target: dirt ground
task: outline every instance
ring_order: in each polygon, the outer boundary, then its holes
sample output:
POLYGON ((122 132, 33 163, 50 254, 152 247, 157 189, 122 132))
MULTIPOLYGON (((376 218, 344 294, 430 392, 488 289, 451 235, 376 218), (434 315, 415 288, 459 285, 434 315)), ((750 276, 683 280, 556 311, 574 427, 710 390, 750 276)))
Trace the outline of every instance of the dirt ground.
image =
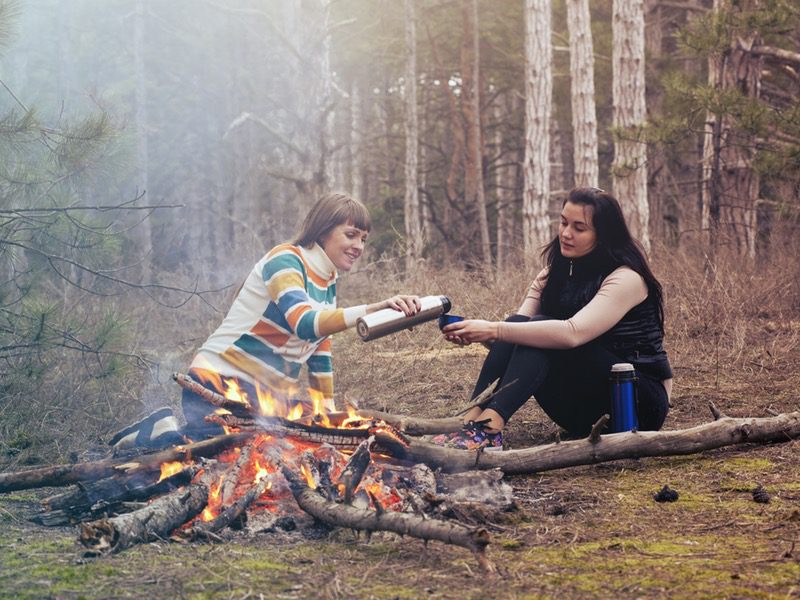
MULTIPOLYGON (((142 545, 103 559, 81 560, 74 528, 43 528, 25 520, 39 508, 38 499, 55 491, 39 490, 0 495, 0 598, 460 598, 787 598, 800 597, 800 439, 767 445, 737 445, 692 455, 625 460, 509 478, 519 508, 484 524, 493 538, 487 554, 498 570, 494 575, 481 572, 471 554, 463 548, 376 533, 369 542, 349 531, 320 532, 316 539, 289 533, 264 533, 215 545, 159 543, 142 545), (659 504, 653 497, 665 484, 679 493, 678 501, 659 504), (769 503, 756 502, 752 492, 759 484, 768 493, 769 503)), ((465 404, 485 350, 478 346, 458 349, 423 328, 364 345, 348 332, 336 340, 338 389, 367 407, 420 416, 448 416, 465 404)), ((758 336, 748 346, 748 354, 731 362, 690 348, 673 354, 676 382, 666 429, 689 427, 710 421, 709 401, 730 417, 760 417, 799 410, 800 361, 795 352, 776 356, 758 336)), ((531 400, 509 424, 506 444, 517 449, 552 442, 557 430, 531 400)))

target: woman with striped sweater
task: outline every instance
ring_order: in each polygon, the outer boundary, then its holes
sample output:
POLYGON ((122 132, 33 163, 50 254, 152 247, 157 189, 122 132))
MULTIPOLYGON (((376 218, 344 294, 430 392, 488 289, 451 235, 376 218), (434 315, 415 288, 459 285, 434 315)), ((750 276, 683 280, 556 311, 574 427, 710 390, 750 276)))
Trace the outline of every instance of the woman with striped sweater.
MULTIPOLYGON (((294 240, 274 247, 252 268, 222 323, 203 344, 192 361, 188 375, 221 393, 234 389, 244 393, 254 406, 258 406, 258 397, 269 394, 278 415, 300 404, 306 412, 312 410, 300 380, 301 369, 307 368, 309 394, 320 400, 323 410, 333 410, 333 369, 331 357, 331 335, 353 326, 360 316, 389 307, 411 316, 420 309, 419 297, 412 295, 397 295, 372 304, 337 308, 336 285, 339 273, 349 271, 362 254, 371 226, 370 214, 362 203, 346 195, 335 193, 321 197, 306 216, 300 232, 294 240)), ((157 446, 174 440, 177 422, 169 409, 163 409, 114 436, 119 445, 157 446)), ((221 428, 204 420, 216 408, 196 394, 184 389, 181 405, 188 425, 180 433, 195 440, 222 432, 221 428)))

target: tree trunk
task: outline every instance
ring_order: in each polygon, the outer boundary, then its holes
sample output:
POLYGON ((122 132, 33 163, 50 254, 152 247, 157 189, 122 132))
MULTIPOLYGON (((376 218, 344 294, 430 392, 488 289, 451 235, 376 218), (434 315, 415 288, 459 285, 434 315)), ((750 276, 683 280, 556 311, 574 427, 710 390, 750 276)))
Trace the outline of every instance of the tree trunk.
MULTIPOLYGON (((464 188, 465 202, 469 208, 468 214, 476 214, 481 261, 486 268, 492 265, 483 173, 483 146, 481 122, 480 87, 480 65, 479 32, 477 0, 463 0, 464 39, 462 49, 462 71, 463 75, 462 106, 466 128, 466 148, 464 166, 464 188)), ((468 230, 471 223, 467 223, 468 230)))
POLYGON ((569 31, 572 121, 574 142, 573 150, 574 158, 575 185, 582 187, 597 187, 599 179, 598 168, 598 146, 594 80, 594 61, 590 14, 588 0, 566 0, 567 22, 569 31))
MULTIPOLYGON (((133 45, 135 81, 135 115, 137 150, 137 190, 139 194, 146 194, 149 189, 149 148, 148 143, 147 80, 144 55, 145 50, 146 26, 146 5, 143 0, 139 0, 136 5, 134 20, 133 45)), ((143 279, 149 279, 152 265, 153 251, 151 219, 147 217, 138 225, 141 249, 143 258, 141 262, 143 279)))
POLYGON ((613 0, 613 93, 615 140, 615 154, 613 170, 614 191, 621 205, 632 233, 648 251, 650 247, 649 230, 649 208, 647 194, 646 144, 643 130, 646 120, 645 86, 644 0, 613 0))
MULTIPOLYGON (((706 234, 705 239, 712 257, 721 244, 732 247, 741 255, 755 258, 757 233, 757 213, 756 206, 760 189, 759 175, 752 167, 754 153, 752 142, 739 132, 732 118, 722 113, 707 113, 704 141, 702 209, 702 226, 706 234)), ((721 94, 735 90, 745 97, 758 98, 760 94, 762 58, 750 51, 761 42, 758 34, 754 32, 744 37, 736 36, 722 54, 709 56, 709 86, 721 94)), ((730 0, 715 0, 713 12, 720 17, 733 10, 730 0)), ((758 5, 758 0, 753 0, 744 6, 736 4, 738 11, 758 5)))
POLYGON ((416 17, 415 0, 404 0, 405 16, 406 65, 404 82, 405 108, 405 189, 404 208, 406 243, 406 269, 409 273, 414 271, 422 255, 423 245, 420 208, 419 202, 418 167, 418 144, 419 131, 417 101, 417 64, 416 17))
POLYGON ((526 108, 523 209, 523 242, 526 265, 531 266, 535 264, 540 248, 549 241, 550 233, 548 214, 550 195, 550 142, 549 135, 552 101, 551 3, 546 0, 526 0, 525 11, 526 26, 525 41, 526 66, 525 83, 526 108))
POLYGON ((515 203, 519 165, 519 158, 518 153, 515 149, 506 147, 501 125, 508 117, 514 113, 517 102, 515 94, 512 90, 510 94, 499 94, 493 106, 495 125, 494 143, 496 150, 495 184, 496 206, 496 264, 498 272, 507 268, 512 261, 514 242, 514 225, 515 203))

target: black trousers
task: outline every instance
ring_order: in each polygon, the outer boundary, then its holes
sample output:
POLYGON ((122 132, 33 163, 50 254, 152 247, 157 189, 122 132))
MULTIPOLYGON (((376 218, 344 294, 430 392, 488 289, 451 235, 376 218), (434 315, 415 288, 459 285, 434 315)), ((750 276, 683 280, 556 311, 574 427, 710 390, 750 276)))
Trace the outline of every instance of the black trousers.
MULTIPOLYGON (((496 379, 500 379, 496 393, 481 407, 496 410, 507 423, 512 415, 533 396, 545 412, 554 422, 574 435, 587 435, 596 421, 604 414, 610 414, 611 406, 609 375, 612 364, 626 361, 595 342, 569 350, 542 349, 503 342, 494 342, 485 360, 473 393, 473 399, 496 379)), ((638 371, 638 418, 640 430, 657 430, 661 428, 668 412, 668 396, 661 381, 638 371)), ((522 315, 513 315, 506 320, 512 322, 526 322, 530 320, 547 320, 548 317, 537 316, 530 319, 522 315)))

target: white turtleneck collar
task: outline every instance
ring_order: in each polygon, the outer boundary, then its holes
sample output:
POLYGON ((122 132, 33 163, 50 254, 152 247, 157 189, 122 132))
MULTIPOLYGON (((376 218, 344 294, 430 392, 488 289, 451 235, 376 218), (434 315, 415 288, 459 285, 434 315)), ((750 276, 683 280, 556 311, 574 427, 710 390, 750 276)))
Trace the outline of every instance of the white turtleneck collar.
POLYGON ((301 246, 300 248, 306 260, 311 267, 319 276, 327 280, 336 279, 338 275, 336 267, 324 250, 321 245, 315 242, 310 249, 301 246))

